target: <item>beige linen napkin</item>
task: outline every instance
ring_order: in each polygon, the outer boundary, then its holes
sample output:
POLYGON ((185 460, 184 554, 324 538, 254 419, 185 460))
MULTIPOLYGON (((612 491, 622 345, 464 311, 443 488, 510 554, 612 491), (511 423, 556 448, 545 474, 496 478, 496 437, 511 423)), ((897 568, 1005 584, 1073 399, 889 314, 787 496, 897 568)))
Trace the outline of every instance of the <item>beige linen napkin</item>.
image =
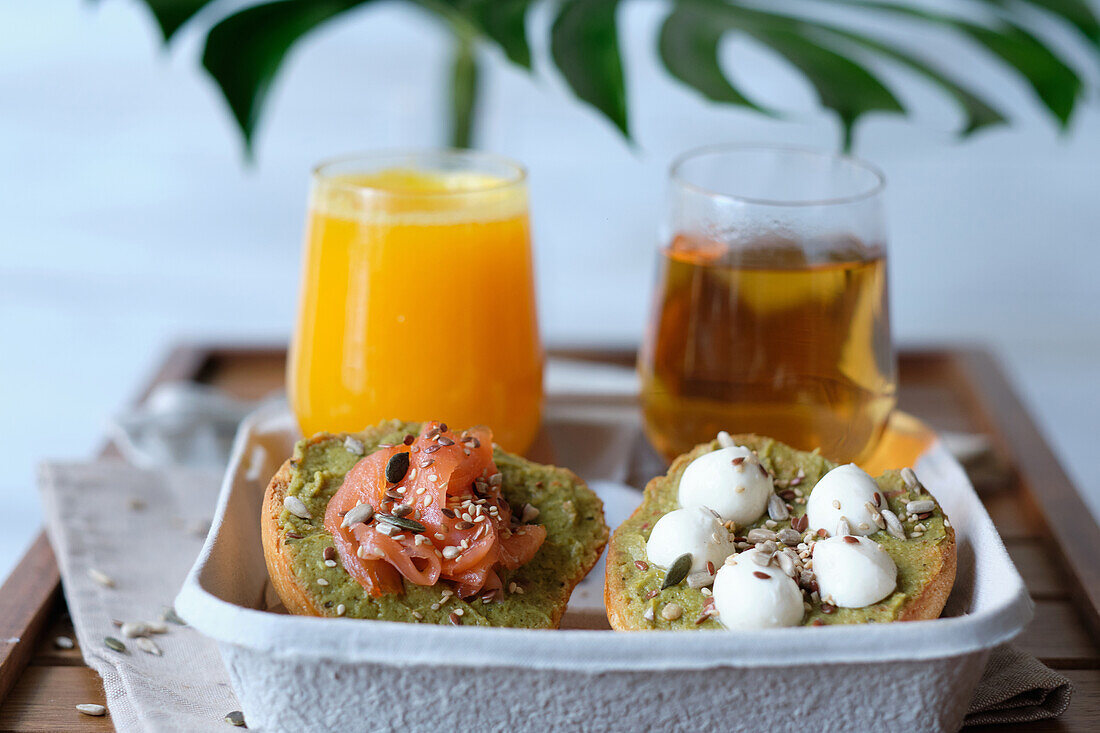
MULTIPOLYGON (((85 662, 102 676, 111 719, 118 731, 224 731, 229 728, 222 718, 239 707, 215 644, 190 628, 168 622, 168 632, 150 637, 162 653, 158 656, 142 651, 135 639, 125 637, 114 621, 157 621, 163 607, 170 606, 203 543, 218 492, 220 475, 209 472, 178 469, 154 472, 138 469, 117 460, 86 464, 46 464, 40 470, 40 485, 48 533, 61 570, 64 592, 85 662), (114 652, 103 643, 108 635, 126 643, 126 653, 114 652), (111 580, 109 588, 98 573, 111 580)), ((71 700, 73 705, 89 701, 71 700)))
MULTIPOLYGON (((41 471, 40 483, 49 534, 60 564, 66 597, 85 661, 103 676, 112 720, 119 731, 225 731, 224 715, 239 707, 215 645, 189 628, 169 624, 169 633, 152 637, 164 655, 155 657, 141 651, 133 639, 125 639, 129 652, 123 655, 104 647, 104 636, 123 637, 113 620, 140 621, 156 620, 161 607, 171 602, 201 547, 204 529, 215 504, 219 477, 208 473, 181 469, 146 471, 119 461, 84 464, 46 464, 41 471), (104 587, 89 575, 93 569, 114 579, 114 587, 104 587)), ((1069 680, 1008 645, 995 649, 969 709, 966 725, 1003 724, 1051 718, 1063 713, 1073 692, 1069 680)))

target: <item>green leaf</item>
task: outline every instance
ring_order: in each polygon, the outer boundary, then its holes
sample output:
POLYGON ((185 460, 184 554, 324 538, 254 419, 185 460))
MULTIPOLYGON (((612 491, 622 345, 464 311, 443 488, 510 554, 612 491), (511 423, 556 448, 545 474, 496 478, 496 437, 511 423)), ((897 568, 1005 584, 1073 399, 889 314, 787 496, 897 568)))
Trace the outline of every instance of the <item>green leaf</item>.
POLYGON ((456 32, 455 47, 452 59, 451 94, 451 116, 452 124, 450 145, 455 148, 469 148, 471 144, 474 115, 479 77, 475 47, 472 38, 460 32, 456 32))
POLYGON ((369 0, 280 0, 274 2, 247 8, 222 20, 211 29, 207 37, 203 57, 203 65, 219 85, 237 121, 245 140, 246 153, 251 154, 252 137, 271 85, 286 55, 299 39, 325 21, 369 0))
POLYGON ((984 127, 1007 122, 1006 118, 996 109, 976 94, 916 57, 908 53, 888 46, 880 41, 838 27, 814 24, 820 29, 825 32, 864 47, 882 56, 892 59, 933 82, 954 98, 966 114, 966 122, 960 134, 965 136, 973 133, 984 127))
POLYGON ((844 129, 844 147, 847 151, 851 146, 854 124, 860 116, 869 112, 878 111, 904 113, 905 109, 889 89, 863 66, 791 30, 759 30, 752 33, 756 38, 783 56, 793 65, 800 69, 817 91, 822 105, 838 114, 844 129))
POLYGON ((760 112, 770 113, 748 98, 730 82, 719 65, 718 54, 719 43, 726 29, 711 22, 704 16, 685 5, 676 7, 666 18, 662 25, 659 38, 659 54, 664 65, 673 76, 713 101, 744 106, 760 112))
POLYGON ((510 61, 526 69, 531 69, 531 53, 526 32, 526 17, 533 0, 469 0, 462 9, 463 11, 483 34, 500 46, 510 61))
MULTIPOLYGON (((1073 26, 1098 49, 1100 49, 1100 22, 1086 0, 1021 0, 1060 18, 1073 26)), ((1011 7, 1011 0, 984 0, 988 3, 1003 7, 1011 7)))
POLYGON ((616 14, 619 0, 565 0, 561 4, 551 30, 551 54, 554 62, 577 97, 596 108, 615 124, 625 137, 629 137, 625 86, 617 33, 616 14))
POLYGON ((211 2, 211 0, 143 0, 144 4, 149 7, 161 30, 165 42, 169 41, 178 29, 189 20, 200 10, 211 2))
POLYGON ((856 0, 842 0, 848 4, 879 10, 957 29, 977 42, 1012 68, 1027 81, 1043 104, 1065 129, 1082 91, 1082 83, 1076 72, 1048 47, 1026 30, 1011 22, 1003 22, 987 27, 962 19, 944 15, 918 8, 874 1, 856 0))

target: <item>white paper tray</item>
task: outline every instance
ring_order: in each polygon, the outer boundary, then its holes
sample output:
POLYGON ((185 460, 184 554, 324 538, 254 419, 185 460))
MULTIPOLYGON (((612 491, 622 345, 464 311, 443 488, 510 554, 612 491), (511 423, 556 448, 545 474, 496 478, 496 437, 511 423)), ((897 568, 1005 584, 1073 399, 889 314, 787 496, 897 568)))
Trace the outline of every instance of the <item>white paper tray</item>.
MULTIPOLYGON (((179 613, 193 626, 217 641, 251 729, 300 731, 410 729, 547 730, 719 729, 725 731, 816 730, 835 725, 851 730, 939 731, 958 728, 991 648, 1017 634, 1032 617, 1031 601, 989 518, 958 464, 938 445, 923 456, 916 469, 950 515, 958 537, 958 575, 943 619, 914 623, 779 629, 756 632, 620 632, 572 629, 597 626, 602 607, 602 566, 576 592, 560 631, 485 629, 289 616, 263 611, 267 577, 258 522, 264 486, 297 439, 291 418, 283 410, 267 406, 246 420, 239 431, 211 532, 175 603, 179 613)), ((597 483, 611 519, 630 511, 638 494, 597 483)))

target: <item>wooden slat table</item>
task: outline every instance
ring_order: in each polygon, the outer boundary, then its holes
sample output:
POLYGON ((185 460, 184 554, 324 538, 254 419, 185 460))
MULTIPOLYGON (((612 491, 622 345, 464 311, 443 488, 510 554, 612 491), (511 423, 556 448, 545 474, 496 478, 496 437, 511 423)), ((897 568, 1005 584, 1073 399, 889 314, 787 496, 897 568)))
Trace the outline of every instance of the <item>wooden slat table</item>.
MULTIPOLYGON (((1077 688, 1072 705, 1062 719, 1005 728, 1025 732, 1100 730, 1100 563, 1100 529, 995 362, 985 352, 973 350, 919 350, 900 353, 900 408, 917 416, 939 431, 983 432, 993 440, 1001 470, 991 472, 1000 479, 979 481, 983 499, 1036 603, 1036 617, 1016 643, 1069 677, 1077 688)), ((41 535, 0 590, 0 731, 111 731, 110 718, 89 718, 74 711, 75 703, 104 702, 100 678, 82 662, 79 650, 57 650, 52 644, 56 635, 74 636, 59 588, 58 571, 47 539, 41 535)), ((241 398, 258 398, 282 387, 285 352, 280 348, 227 348, 186 346, 174 350, 150 385, 170 379, 192 379, 220 387, 241 398)), ((557 356, 628 365, 634 361, 631 351, 558 351, 557 356)))

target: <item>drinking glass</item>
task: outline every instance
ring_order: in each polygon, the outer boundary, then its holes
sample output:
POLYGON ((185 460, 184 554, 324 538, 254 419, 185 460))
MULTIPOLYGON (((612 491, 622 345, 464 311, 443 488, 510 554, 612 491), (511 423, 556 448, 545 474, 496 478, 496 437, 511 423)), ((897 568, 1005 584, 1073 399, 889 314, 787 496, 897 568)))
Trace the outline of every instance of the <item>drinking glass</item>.
POLYGON ((543 357, 537 325, 525 170, 506 158, 468 151, 421 151, 358 155, 321 164, 314 171, 305 241, 298 320, 290 352, 288 379, 289 400, 304 434, 360 430, 383 419, 440 420, 459 426, 487 424, 502 447, 522 454, 531 444, 540 421, 543 357))
POLYGON ((896 401, 896 364, 889 327, 882 175, 875 168, 852 157, 796 148, 731 145, 705 148, 685 154, 671 166, 668 216, 651 319, 639 360, 646 431, 653 445, 669 460, 722 430, 769 435, 803 450, 819 449, 833 461, 858 461, 873 451, 896 401))

